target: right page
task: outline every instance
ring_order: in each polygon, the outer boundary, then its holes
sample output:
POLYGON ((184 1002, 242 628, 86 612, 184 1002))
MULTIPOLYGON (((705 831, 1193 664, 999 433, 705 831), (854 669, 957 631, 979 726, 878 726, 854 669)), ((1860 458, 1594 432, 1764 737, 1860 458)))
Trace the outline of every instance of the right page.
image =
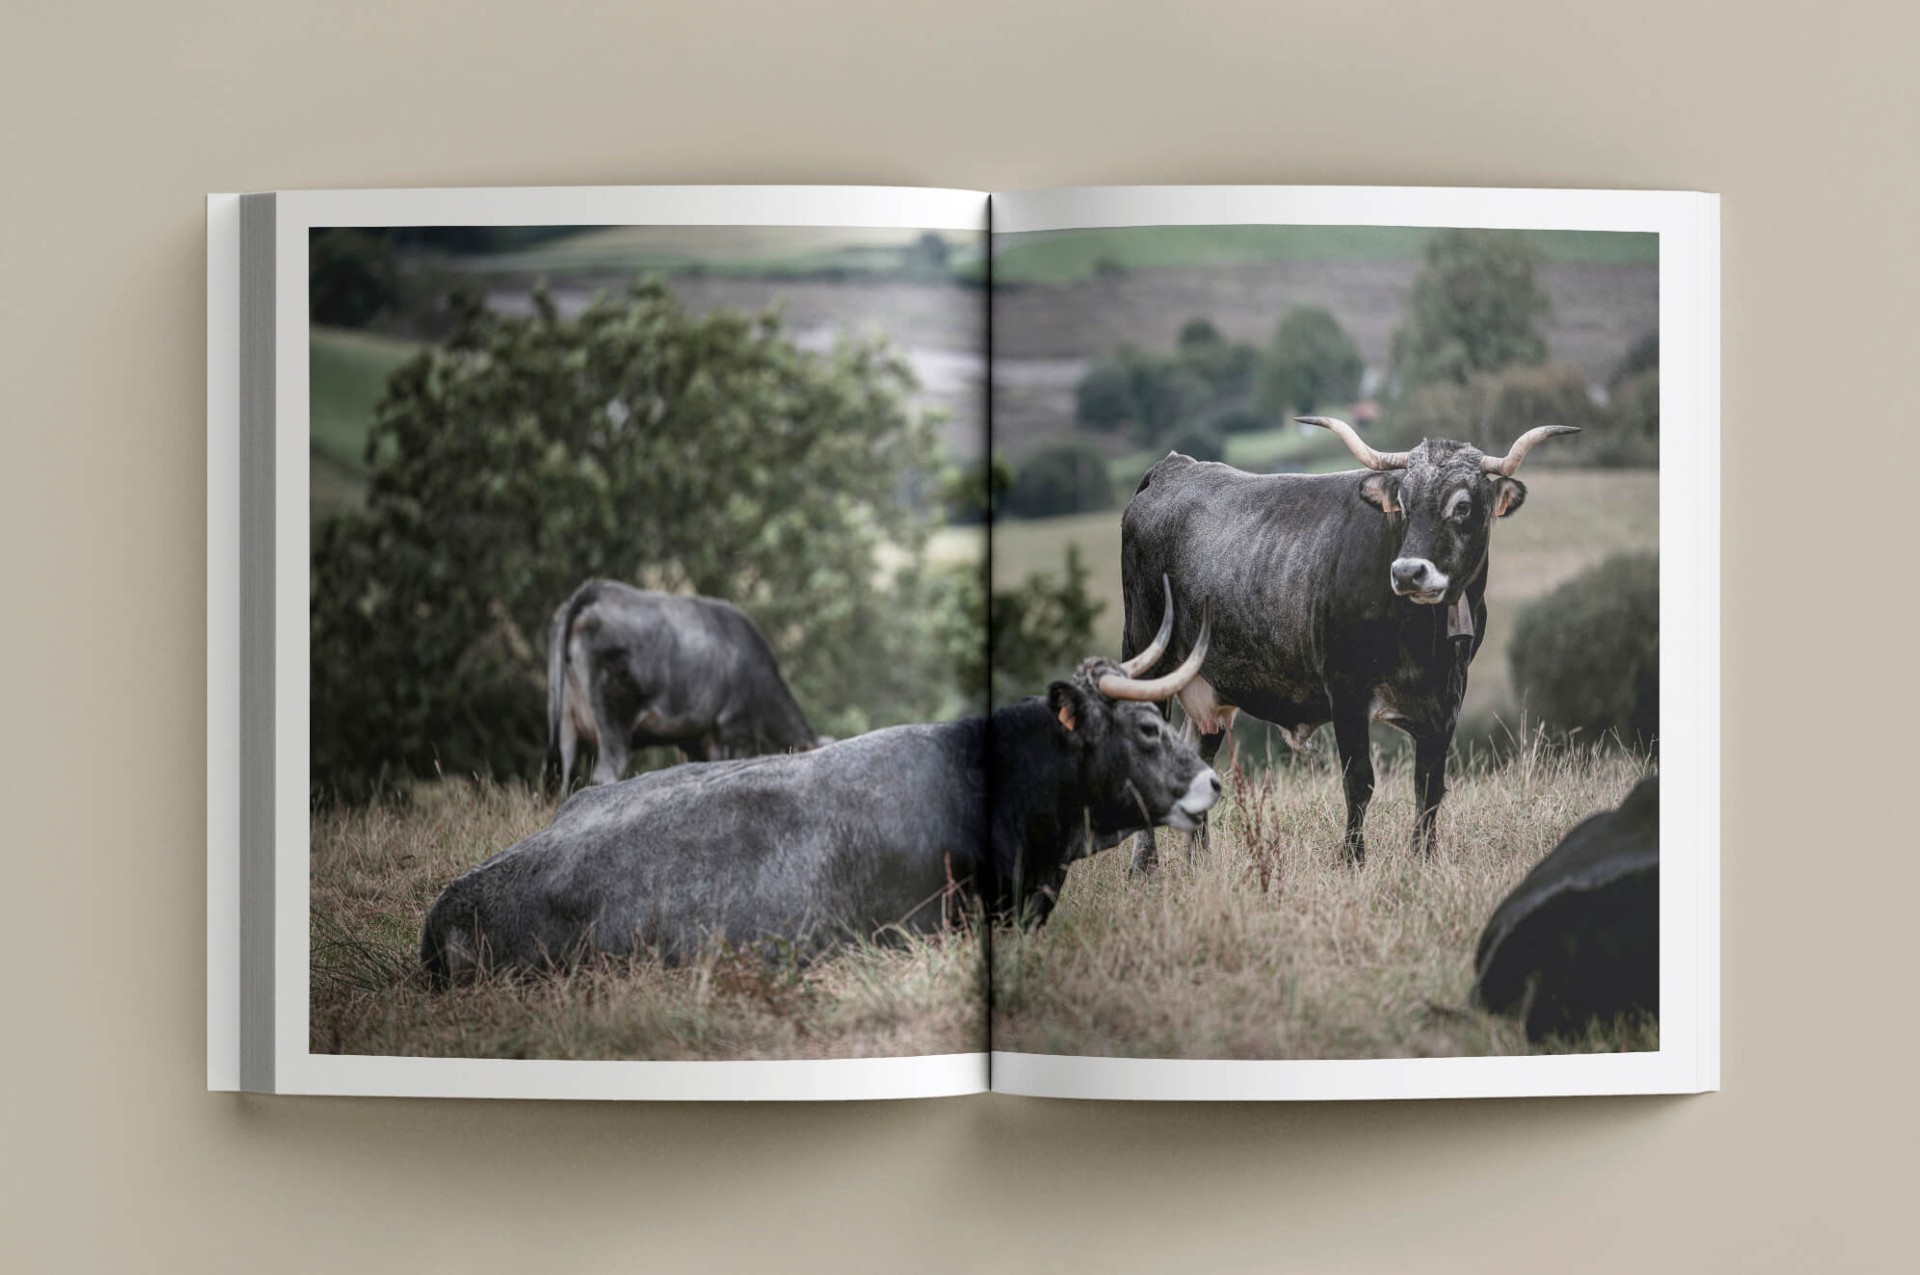
POLYGON ((1662 192, 1217 187, 1038 191, 993 197, 991 444, 1003 482, 991 531, 995 697, 1042 693, 1082 778, 1080 824, 1027 908, 991 942, 993 1088, 1026 1094, 1110 1098, 1370 1098, 1696 1091, 1718 1087, 1718 208, 1715 196, 1662 192))

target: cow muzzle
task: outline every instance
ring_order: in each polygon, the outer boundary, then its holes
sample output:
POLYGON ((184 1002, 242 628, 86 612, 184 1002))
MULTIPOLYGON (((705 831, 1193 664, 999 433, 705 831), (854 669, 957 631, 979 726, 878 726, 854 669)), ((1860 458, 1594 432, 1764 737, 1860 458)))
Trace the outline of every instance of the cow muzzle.
POLYGON ((1211 767, 1203 767, 1171 810, 1161 821, 1162 825, 1181 831, 1192 831, 1200 827, 1206 813, 1218 801, 1222 787, 1219 775, 1211 767))
POLYGON ((1431 561, 1423 558, 1400 558, 1393 561, 1390 571, 1392 588, 1395 594, 1421 605, 1437 605, 1444 600, 1451 578, 1437 569, 1431 561))

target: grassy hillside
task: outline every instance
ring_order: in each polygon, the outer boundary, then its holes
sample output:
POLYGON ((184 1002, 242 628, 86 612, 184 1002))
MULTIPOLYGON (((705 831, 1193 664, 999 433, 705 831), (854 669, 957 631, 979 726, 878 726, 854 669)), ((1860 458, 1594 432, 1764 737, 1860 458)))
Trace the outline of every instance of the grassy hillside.
POLYGON ((460 265, 481 271, 563 275, 581 273, 678 273, 690 271, 719 276, 841 276, 930 275, 978 272, 982 237, 964 232, 934 231, 947 246, 944 269, 920 249, 922 230, 886 228, 788 227, 622 226, 589 228, 518 251, 463 258, 460 265))
MULTIPOLYGON (((996 933, 993 952, 994 1048, 1059 1054, 1205 1058, 1374 1058, 1534 1053, 1517 1024, 1468 1009, 1477 936, 1493 908, 1579 817, 1618 802, 1644 771, 1643 760, 1620 754, 1535 748, 1500 768, 1455 773, 1439 822, 1441 849, 1432 861, 1408 851, 1413 815, 1411 775, 1403 762, 1383 766, 1369 817, 1369 861, 1360 871, 1346 866, 1339 852, 1345 805, 1332 761, 1229 776, 1207 849, 1190 860, 1181 835, 1161 833, 1159 872, 1147 880, 1129 876, 1126 847, 1077 863, 1049 925, 1029 934, 996 933)), ((1658 1048, 1656 1024, 1605 1024, 1581 1040, 1553 1042, 1547 1049, 1607 1052, 1658 1048)))
MULTIPOLYGON (((1221 226, 1134 227, 1032 232, 995 237, 993 264, 995 283, 1054 284, 1091 278, 1103 272, 1271 261, 1365 261, 1417 259, 1433 230, 1419 227, 1339 227, 1270 225, 1229 225, 1221 226)), ((1657 261, 1657 236, 1646 234, 1558 231, 1524 231, 1526 237, 1544 262, 1599 264, 1648 263, 1657 261)))
POLYGON ((418 343, 377 335, 315 326, 311 329, 309 342, 311 487, 310 504, 314 515, 359 503, 365 486, 365 444, 388 373, 419 350, 418 343))

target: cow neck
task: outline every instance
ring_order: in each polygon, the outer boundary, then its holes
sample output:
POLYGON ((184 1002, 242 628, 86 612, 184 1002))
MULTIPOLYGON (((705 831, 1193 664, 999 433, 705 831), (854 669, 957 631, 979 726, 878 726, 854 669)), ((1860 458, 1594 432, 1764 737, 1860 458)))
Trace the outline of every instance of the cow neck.
POLYGON ((1472 638, 1476 635, 1469 594, 1472 587, 1485 573, 1490 554, 1490 544, 1485 548, 1477 566, 1456 600, 1448 609, 1447 620, 1448 638, 1472 638))

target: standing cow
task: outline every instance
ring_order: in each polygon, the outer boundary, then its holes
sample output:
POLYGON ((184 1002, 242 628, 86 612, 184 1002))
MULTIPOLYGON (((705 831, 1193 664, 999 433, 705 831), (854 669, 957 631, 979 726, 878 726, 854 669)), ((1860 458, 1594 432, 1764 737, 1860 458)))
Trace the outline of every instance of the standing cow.
MULTIPOLYGON (((1168 574, 1184 596, 1211 600, 1215 636, 1206 666, 1178 698, 1210 762, 1240 709, 1276 725, 1296 748, 1331 721, 1342 766, 1347 807, 1345 850, 1356 864, 1365 858, 1364 817, 1375 785, 1367 734, 1370 721, 1387 722, 1413 737, 1418 808, 1413 842, 1429 855, 1435 846, 1435 817, 1444 794, 1446 759, 1474 655, 1484 639, 1491 522, 1519 510, 1527 490, 1513 475, 1534 445, 1575 427, 1545 426, 1529 430, 1500 458, 1461 442, 1428 438, 1409 452, 1377 453, 1344 421, 1300 417, 1339 436, 1366 470, 1316 475, 1257 475, 1171 453, 1144 476, 1122 518, 1126 650, 1139 650, 1151 631, 1152 583, 1168 574)), ((1135 867, 1151 867, 1150 850, 1136 851, 1135 867)))
POLYGON ((922 932, 940 929, 963 899, 977 898, 994 918, 1042 923, 1056 901, 1070 862, 1153 824, 1197 829, 1221 790, 1219 779, 1190 743, 1165 728, 1156 703, 1178 692, 1206 658, 1207 628, 1203 618, 1195 648, 1183 665, 1161 678, 1141 678, 1139 665, 1088 659, 1073 678, 985 718, 887 728, 806 753, 685 765, 574 794, 548 826, 452 881, 429 910, 422 936, 421 959, 430 978, 440 983, 486 969, 562 966, 595 952, 624 957, 644 948, 681 961, 716 940, 748 948, 770 943, 808 951, 897 928, 922 932))
POLYGON ((596 749, 592 783, 611 783, 624 777, 632 748, 671 745, 699 761, 809 749, 827 741, 816 735, 782 677, 766 638, 746 615, 724 600, 643 590, 615 582, 592 581, 583 585, 555 611, 548 634, 548 785, 564 793, 582 740, 596 749))

